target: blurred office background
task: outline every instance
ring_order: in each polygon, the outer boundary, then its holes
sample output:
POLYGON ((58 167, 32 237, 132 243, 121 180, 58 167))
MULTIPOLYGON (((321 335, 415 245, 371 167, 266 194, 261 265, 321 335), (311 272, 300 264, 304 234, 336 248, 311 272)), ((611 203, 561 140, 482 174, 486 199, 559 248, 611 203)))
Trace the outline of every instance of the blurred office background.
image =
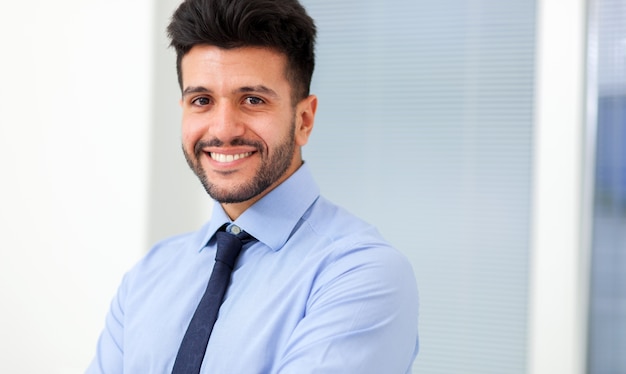
MULTIPOLYGON (((321 98, 316 126, 304 154, 326 196, 374 224, 413 262, 421 293, 421 349, 413 372, 435 374, 610 374, 626 373, 626 194, 626 0, 360 0, 302 0, 319 27, 318 60, 312 91, 321 98)), ((40 1, 0 3, 0 169, 2 173, 0 200, 0 367, 2 373, 81 373, 90 361, 109 303, 125 271, 160 238, 199 227, 209 216, 211 205, 180 153, 178 93, 172 50, 168 49, 164 29, 179 0, 65 0, 53 2, 40 1)))

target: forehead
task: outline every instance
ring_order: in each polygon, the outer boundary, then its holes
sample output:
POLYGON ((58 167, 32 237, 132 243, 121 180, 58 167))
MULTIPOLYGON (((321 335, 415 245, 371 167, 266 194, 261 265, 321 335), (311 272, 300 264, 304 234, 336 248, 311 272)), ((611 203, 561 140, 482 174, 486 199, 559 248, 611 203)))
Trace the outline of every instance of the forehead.
POLYGON ((262 84, 276 86, 272 89, 289 88, 286 71, 287 59, 284 54, 268 48, 252 47, 245 47, 230 49, 225 49, 208 45, 196 45, 181 59, 181 67, 183 90, 190 85, 228 86, 233 85, 255 85, 262 84))

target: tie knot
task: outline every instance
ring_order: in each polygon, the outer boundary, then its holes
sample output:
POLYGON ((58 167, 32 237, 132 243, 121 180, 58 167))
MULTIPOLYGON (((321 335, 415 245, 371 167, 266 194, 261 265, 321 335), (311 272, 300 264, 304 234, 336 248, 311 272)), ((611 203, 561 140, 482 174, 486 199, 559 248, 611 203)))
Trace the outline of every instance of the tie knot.
POLYGON ((243 240, 250 236, 237 226, 232 223, 225 228, 225 231, 219 231, 216 233, 217 243, 217 251, 215 260, 224 263, 232 270, 236 260, 241 250, 243 244, 243 240))

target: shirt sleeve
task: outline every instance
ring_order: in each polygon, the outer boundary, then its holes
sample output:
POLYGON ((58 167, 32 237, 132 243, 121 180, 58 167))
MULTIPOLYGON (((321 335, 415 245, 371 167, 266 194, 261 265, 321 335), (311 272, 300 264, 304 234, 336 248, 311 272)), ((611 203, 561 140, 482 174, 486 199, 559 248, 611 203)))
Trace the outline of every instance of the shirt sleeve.
POLYGON ((350 251, 331 263, 320 274, 311 292, 305 315, 292 334, 274 373, 279 374, 347 373, 374 374, 409 374, 418 349, 418 299, 416 283, 411 266, 405 258, 397 252, 388 248, 381 250, 360 248, 350 251))
POLYGON ((96 354, 90 365, 85 372, 87 374, 111 374, 123 372, 123 340, 124 328, 123 322, 124 318, 123 305, 126 276, 111 303, 110 309, 106 317, 105 323, 105 327, 98 340, 96 354))

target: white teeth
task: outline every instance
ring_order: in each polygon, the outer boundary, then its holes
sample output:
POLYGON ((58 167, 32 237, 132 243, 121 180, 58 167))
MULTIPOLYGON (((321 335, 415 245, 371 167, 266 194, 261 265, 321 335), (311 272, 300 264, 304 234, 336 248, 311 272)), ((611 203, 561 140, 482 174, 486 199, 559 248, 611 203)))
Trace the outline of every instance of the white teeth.
POLYGON ((230 155, 222 154, 212 152, 211 151, 210 156, 214 161, 225 163, 235 161, 249 156, 253 153, 252 152, 248 152, 239 154, 230 155))

